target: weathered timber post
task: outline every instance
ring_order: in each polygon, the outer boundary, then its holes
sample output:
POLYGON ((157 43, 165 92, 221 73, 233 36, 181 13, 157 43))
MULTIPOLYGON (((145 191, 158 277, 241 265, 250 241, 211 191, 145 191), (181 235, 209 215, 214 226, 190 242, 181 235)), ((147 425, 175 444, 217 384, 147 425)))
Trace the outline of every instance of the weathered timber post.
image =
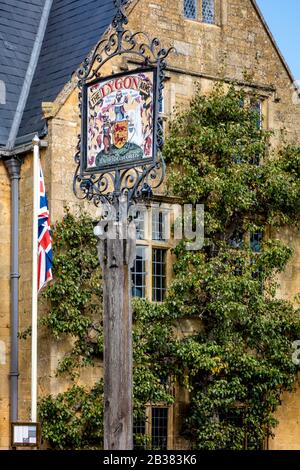
POLYGON ((134 264, 136 248, 135 225, 132 221, 128 226, 128 222, 111 222, 103 221, 95 228, 95 234, 99 237, 98 252, 103 275, 103 296, 104 348, 104 450, 131 450, 133 446, 132 398, 132 322, 131 299, 131 268, 134 264))
POLYGON ((99 238, 99 258, 103 270, 104 318, 104 450, 131 450, 133 446, 132 389, 132 361, 131 270, 135 257, 135 226, 133 222, 128 223, 129 211, 136 202, 150 200, 154 189, 159 187, 165 176, 165 165, 162 153, 163 147, 163 121, 160 111, 168 56, 175 48, 163 48, 158 38, 149 38, 144 31, 133 32, 124 28, 128 21, 126 10, 127 0, 114 0, 116 10, 111 33, 107 39, 101 39, 95 48, 94 53, 86 58, 77 73, 78 81, 81 127, 75 160, 77 166, 73 182, 73 191, 78 198, 93 201, 96 206, 106 206, 109 212, 115 212, 115 217, 100 221, 94 232, 99 238), (136 69, 107 76, 102 76, 102 66, 123 55, 140 59, 141 63, 136 69), (137 116, 139 122, 131 121, 130 114, 137 116), (127 210, 120 211, 125 201, 127 210))

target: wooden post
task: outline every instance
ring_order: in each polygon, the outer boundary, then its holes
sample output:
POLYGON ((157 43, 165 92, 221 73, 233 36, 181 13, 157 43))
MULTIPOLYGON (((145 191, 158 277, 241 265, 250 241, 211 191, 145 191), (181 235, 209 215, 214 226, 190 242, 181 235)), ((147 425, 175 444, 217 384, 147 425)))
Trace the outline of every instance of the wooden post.
POLYGON ((104 450, 131 450, 133 445, 132 394, 132 322, 131 299, 131 269, 135 259, 136 245, 135 224, 126 221, 118 223, 103 221, 95 228, 95 234, 99 237, 98 252, 103 275, 103 301, 104 345, 104 450))

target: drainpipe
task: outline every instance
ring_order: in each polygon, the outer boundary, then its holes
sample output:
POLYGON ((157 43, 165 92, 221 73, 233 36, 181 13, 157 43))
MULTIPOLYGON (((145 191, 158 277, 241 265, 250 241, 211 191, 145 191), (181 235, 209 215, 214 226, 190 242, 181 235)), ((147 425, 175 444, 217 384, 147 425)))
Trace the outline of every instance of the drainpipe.
POLYGON ((10 276, 11 294, 11 344, 10 367, 10 421, 14 422, 18 421, 18 388, 19 366, 18 354, 19 350, 18 345, 19 315, 18 308, 19 286, 19 199, 19 190, 20 170, 22 161, 18 156, 13 156, 7 159, 4 159, 4 163, 7 169, 11 182, 11 211, 12 215, 11 228, 11 272, 10 276))

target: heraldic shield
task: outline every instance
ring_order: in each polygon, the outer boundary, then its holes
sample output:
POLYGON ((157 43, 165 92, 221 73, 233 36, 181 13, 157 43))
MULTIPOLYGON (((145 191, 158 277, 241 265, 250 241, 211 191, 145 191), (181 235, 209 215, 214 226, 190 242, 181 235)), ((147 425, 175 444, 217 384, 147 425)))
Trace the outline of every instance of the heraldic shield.
POLYGON ((121 149, 127 143, 128 139, 128 120, 122 120, 124 121, 119 121, 114 124, 113 135, 113 142, 116 148, 121 149))

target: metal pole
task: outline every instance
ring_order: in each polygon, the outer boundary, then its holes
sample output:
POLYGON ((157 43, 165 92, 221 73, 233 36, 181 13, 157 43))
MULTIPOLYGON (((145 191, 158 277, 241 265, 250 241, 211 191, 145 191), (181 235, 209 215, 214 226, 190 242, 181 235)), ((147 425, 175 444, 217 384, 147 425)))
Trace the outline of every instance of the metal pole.
POLYGON ((132 399, 132 322, 131 299, 131 271, 135 258, 135 226, 133 222, 128 225, 127 221, 118 223, 105 221, 99 223, 94 232, 100 239, 98 246, 99 258, 103 273, 103 299, 104 347, 104 450, 131 450, 133 446, 132 399))
POLYGON ((18 419, 18 388, 19 366, 18 354, 19 350, 18 345, 19 314, 18 310, 19 290, 19 204, 19 182, 20 176, 21 160, 14 156, 9 159, 4 161, 10 177, 11 183, 11 207, 12 211, 11 236, 11 272, 10 276, 11 280, 11 343, 10 366, 10 420, 15 423, 18 419))
POLYGON ((39 138, 35 136, 32 143, 33 143, 33 204, 32 247, 32 323, 31 346, 31 422, 37 422, 37 328, 38 306, 38 220, 39 198, 39 148, 40 142, 39 138))

